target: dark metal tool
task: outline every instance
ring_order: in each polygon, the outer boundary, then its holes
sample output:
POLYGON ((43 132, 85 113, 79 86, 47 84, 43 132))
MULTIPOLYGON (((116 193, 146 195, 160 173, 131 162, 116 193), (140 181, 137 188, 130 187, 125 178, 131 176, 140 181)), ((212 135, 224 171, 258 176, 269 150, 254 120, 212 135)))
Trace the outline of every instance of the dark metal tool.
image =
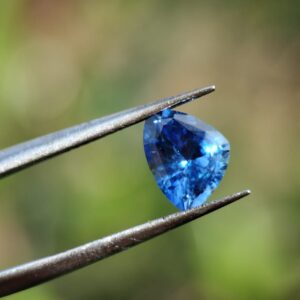
MULTIPOLYGON (((72 249, 64 252, 5 270, 0 271, 0 296, 8 295, 34 286, 86 266, 132 247, 184 224, 201 217, 240 199, 250 194, 250 190, 246 190, 199 207, 169 215, 117 233, 72 249)), ((174 107, 188 102, 214 91, 214 86, 199 89, 176 96, 159 100, 150 104, 140 106, 102 118, 69 128, 11 147, 0 152, 0 178, 18 172, 27 167, 103 137, 142 121, 163 109, 174 107)))

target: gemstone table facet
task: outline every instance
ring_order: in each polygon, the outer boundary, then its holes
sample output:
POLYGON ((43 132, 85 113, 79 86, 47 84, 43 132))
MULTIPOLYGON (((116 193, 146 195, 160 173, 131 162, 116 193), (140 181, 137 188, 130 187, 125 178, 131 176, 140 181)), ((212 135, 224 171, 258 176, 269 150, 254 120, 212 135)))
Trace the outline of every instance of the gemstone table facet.
POLYGON ((193 116, 180 112, 167 109, 153 116, 145 121, 144 134, 144 144, 145 154, 149 165, 160 188, 170 201, 180 210, 184 210, 198 206, 204 203, 219 184, 223 177, 228 164, 229 158, 230 146, 227 140, 222 134, 212 127, 193 116))

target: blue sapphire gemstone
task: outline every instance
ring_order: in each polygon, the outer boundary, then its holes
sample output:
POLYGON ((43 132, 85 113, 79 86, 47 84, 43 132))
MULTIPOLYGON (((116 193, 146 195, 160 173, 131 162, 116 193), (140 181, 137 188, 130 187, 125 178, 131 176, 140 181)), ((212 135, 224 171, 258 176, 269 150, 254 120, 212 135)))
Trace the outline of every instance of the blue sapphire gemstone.
POLYGON ((184 210, 198 206, 204 203, 211 194, 216 188, 222 179, 228 164, 230 147, 229 142, 222 134, 212 127, 193 116, 168 109, 157 114, 146 120, 144 130, 144 147, 147 160, 149 165, 160 188, 170 201, 180 210, 184 210))

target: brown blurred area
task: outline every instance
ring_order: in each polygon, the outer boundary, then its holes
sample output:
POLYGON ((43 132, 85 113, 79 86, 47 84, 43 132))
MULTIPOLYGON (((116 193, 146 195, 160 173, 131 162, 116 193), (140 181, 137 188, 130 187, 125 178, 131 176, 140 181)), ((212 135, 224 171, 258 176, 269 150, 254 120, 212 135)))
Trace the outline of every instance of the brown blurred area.
MULTIPOLYGON (((217 92, 181 108, 219 129, 232 143, 231 161, 224 179, 212 199, 249 187, 253 194, 250 198, 176 231, 83 270, 36 288, 14 295, 11 299, 218 299, 298 299, 300 295, 300 215, 299 100, 300 6, 299 1, 127 1, 94 1, 2 0, 0 6, 0 147, 4 148, 31 138, 126 108, 209 84, 216 84, 217 92)), ((2 180, 0 188, 0 268, 4 268, 63 250, 162 215, 176 211, 156 186, 143 155, 142 124, 2 180)))

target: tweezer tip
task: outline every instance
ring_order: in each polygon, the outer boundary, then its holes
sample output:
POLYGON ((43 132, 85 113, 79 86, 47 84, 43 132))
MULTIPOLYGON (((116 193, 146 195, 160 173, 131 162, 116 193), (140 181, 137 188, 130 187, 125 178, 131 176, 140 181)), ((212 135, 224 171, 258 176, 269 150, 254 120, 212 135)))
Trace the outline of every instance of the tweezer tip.
POLYGON ((208 94, 215 91, 216 90, 216 86, 215 85, 212 85, 208 86, 199 90, 204 91, 205 91, 206 94, 208 94))
POLYGON ((228 204, 232 203, 245 197, 251 194, 251 190, 249 189, 247 189, 240 192, 238 192, 232 195, 226 197, 220 200, 215 201, 203 206, 210 206, 211 203, 211 207, 213 207, 215 206, 219 208, 228 204))
POLYGON ((231 199, 235 201, 245 197, 251 194, 251 190, 249 189, 245 189, 247 190, 244 190, 233 195, 228 197, 227 199, 229 200, 231 199))
POLYGON ((208 92, 214 92, 216 90, 216 86, 215 85, 211 85, 207 87, 208 92))
POLYGON ((201 88, 194 91, 195 95, 194 93, 194 98, 197 98, 211 93, 215 91, 215 85, 211 85, 204 88, 201 88))
POLYGON ((251 190, 249 189, 247 189, 243 191, 240 193, 244 196, 250 195, 251 194, 251 190))
POLYGON ((211 89, 212 92, 216 90, 216 86, 214 85, 212 85, 207 88, 211 89))

